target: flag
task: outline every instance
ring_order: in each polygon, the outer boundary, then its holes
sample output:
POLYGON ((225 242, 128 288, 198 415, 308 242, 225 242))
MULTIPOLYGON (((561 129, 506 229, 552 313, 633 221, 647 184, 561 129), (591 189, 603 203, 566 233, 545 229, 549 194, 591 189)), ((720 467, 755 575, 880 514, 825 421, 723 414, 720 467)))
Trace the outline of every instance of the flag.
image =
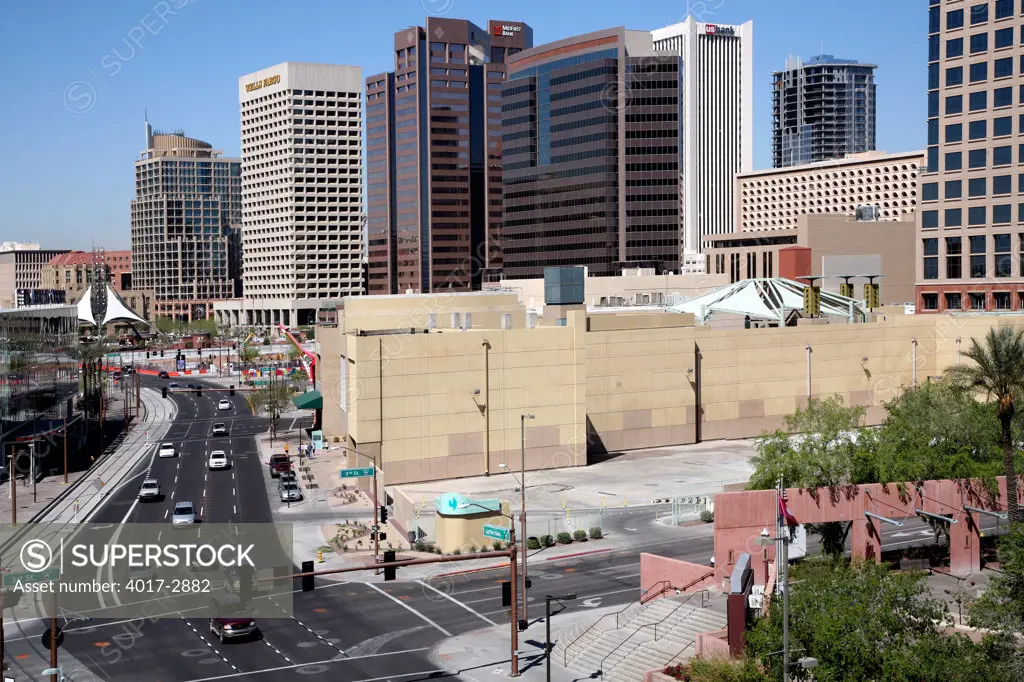
POLYGON ((781 525, 792 526, 800 525, 797 520, 789 511, 787 507, 786 502, 782 495, 778 495, 779 515, 779 520, 781 525))

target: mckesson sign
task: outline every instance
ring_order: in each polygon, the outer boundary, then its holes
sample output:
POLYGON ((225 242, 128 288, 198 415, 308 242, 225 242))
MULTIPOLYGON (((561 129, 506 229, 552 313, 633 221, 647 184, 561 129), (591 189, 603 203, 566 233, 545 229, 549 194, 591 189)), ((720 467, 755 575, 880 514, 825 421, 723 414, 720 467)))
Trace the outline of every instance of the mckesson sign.
POLYGON ((732 36, 736 35, 736 28, 731 26, 727 26, 711 24, 706 24, 705 27, 706 34, 711 35, 721 35, 732 36))

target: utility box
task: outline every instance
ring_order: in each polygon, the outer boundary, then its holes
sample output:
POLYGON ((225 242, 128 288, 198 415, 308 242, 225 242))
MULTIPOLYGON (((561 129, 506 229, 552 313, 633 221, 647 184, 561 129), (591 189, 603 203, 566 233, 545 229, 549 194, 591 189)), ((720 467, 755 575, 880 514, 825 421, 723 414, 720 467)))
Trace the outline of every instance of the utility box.
POLYGON ((584 303, 585 285, 585 269, 579 265, 574 267, 545 267, 544 275, 545 305, 579 305, 584 303))

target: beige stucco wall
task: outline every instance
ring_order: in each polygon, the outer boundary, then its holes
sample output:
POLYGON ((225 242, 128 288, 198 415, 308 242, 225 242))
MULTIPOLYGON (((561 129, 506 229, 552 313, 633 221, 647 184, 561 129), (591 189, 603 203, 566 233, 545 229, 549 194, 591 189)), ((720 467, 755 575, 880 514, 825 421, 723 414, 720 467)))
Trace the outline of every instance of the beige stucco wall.
POLYGON ((434 543, 445 553, 451 553, 457 550, 461 552, 468 551, 474 547, 482 551, 489 551, 493 549, 493 539, 485 537, 483 533, 483 525, 490 525, 506 528, 510 526, 509 515, 510 509, 508 501, 501 501, 502 514, 482 511, 478 514, 459 516, 448 516, 437 513, 434 509, 434 543))
POLYGON ((527 467, 531 469, 585 465, 587 446, 593 452, 673 445, 703 440, 752 437, 773 428, 807 400, 807 345, 811 346, 811 391, 814 396, 840 395, 846 403, 866 406, 869 424, 883 418, 882 403, 896 396, 902 387, 926 381, 957 361, 957 338, 965 350, 971 338, 983 336, 992 325, 1024 324, 1024 316, 992 317, 907 316, 886 309, 875 322, 759 329, 694 327, 692 316, 652 314, 590 316, 580 311, 570 313, 565 327, 540 327, 532 329, 450 331, 361 337, 326 328, 317 331, 322 347, 321 371, 325 400, 324 420, 328 436, 345 437, 351 447, 372 455, 381 451, 387 484, 475 475, 498 471, 502 462, 518 468, 520 456, 520 414, 533 413, 537 419, 525 422, 527 467), (484 341, 489 341, 490 457, 486 455, 484 341), (342 391, 339 364, 343 355, 349 367, 342 391), (343 396, 348 398, 348 412, 339 409, 343 396))
POLYGON ((503 314, 512 314, 511 327, 520 329, 525 327, 525 310, 519 305, 517 296, 511 292, 492 292, 456 293, 447 294, 417 294, 397 296, 361 296, 344 298, 343 311, 339 311, 339 328, 349 331, 416 328, 421 330, 428 327, 432 316, 436 329, 452 329, 452 313, 459 313, 459 326, 464 322, 466 313, 471 313, 471 324, 472 328, 501 329, 503 314))

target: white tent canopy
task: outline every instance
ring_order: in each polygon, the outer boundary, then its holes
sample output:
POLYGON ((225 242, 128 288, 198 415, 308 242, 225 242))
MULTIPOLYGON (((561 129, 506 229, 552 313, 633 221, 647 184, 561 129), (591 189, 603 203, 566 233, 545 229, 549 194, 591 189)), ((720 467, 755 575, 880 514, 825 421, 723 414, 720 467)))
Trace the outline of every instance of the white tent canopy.
MULTIPOLYGON (((124 321, 145 323, 145 321, 128 308, 108 283, 106 289, 107 306, 99 323, 102 326, 114 321, 124 321)), ((92 306, 92 286, 90 285, 81 298, 77 306, 79 321, 85 324, 96 325, 98 317, 92 306)))
MULTIPOLYGON (((723 313, 749 316, 753 319, 784 321, 791 311, 803 309, 803 293, 808 285, 792 280, 780 278, 756 278, 742 280, 704 295, 668 308, 673 312, 692 313, 699 322, 706 322, 716 313, 723 313)), ((862 301, 823 291, 821 295, 821 315, 850 317, 864 319, 865 311, 862 301)))

